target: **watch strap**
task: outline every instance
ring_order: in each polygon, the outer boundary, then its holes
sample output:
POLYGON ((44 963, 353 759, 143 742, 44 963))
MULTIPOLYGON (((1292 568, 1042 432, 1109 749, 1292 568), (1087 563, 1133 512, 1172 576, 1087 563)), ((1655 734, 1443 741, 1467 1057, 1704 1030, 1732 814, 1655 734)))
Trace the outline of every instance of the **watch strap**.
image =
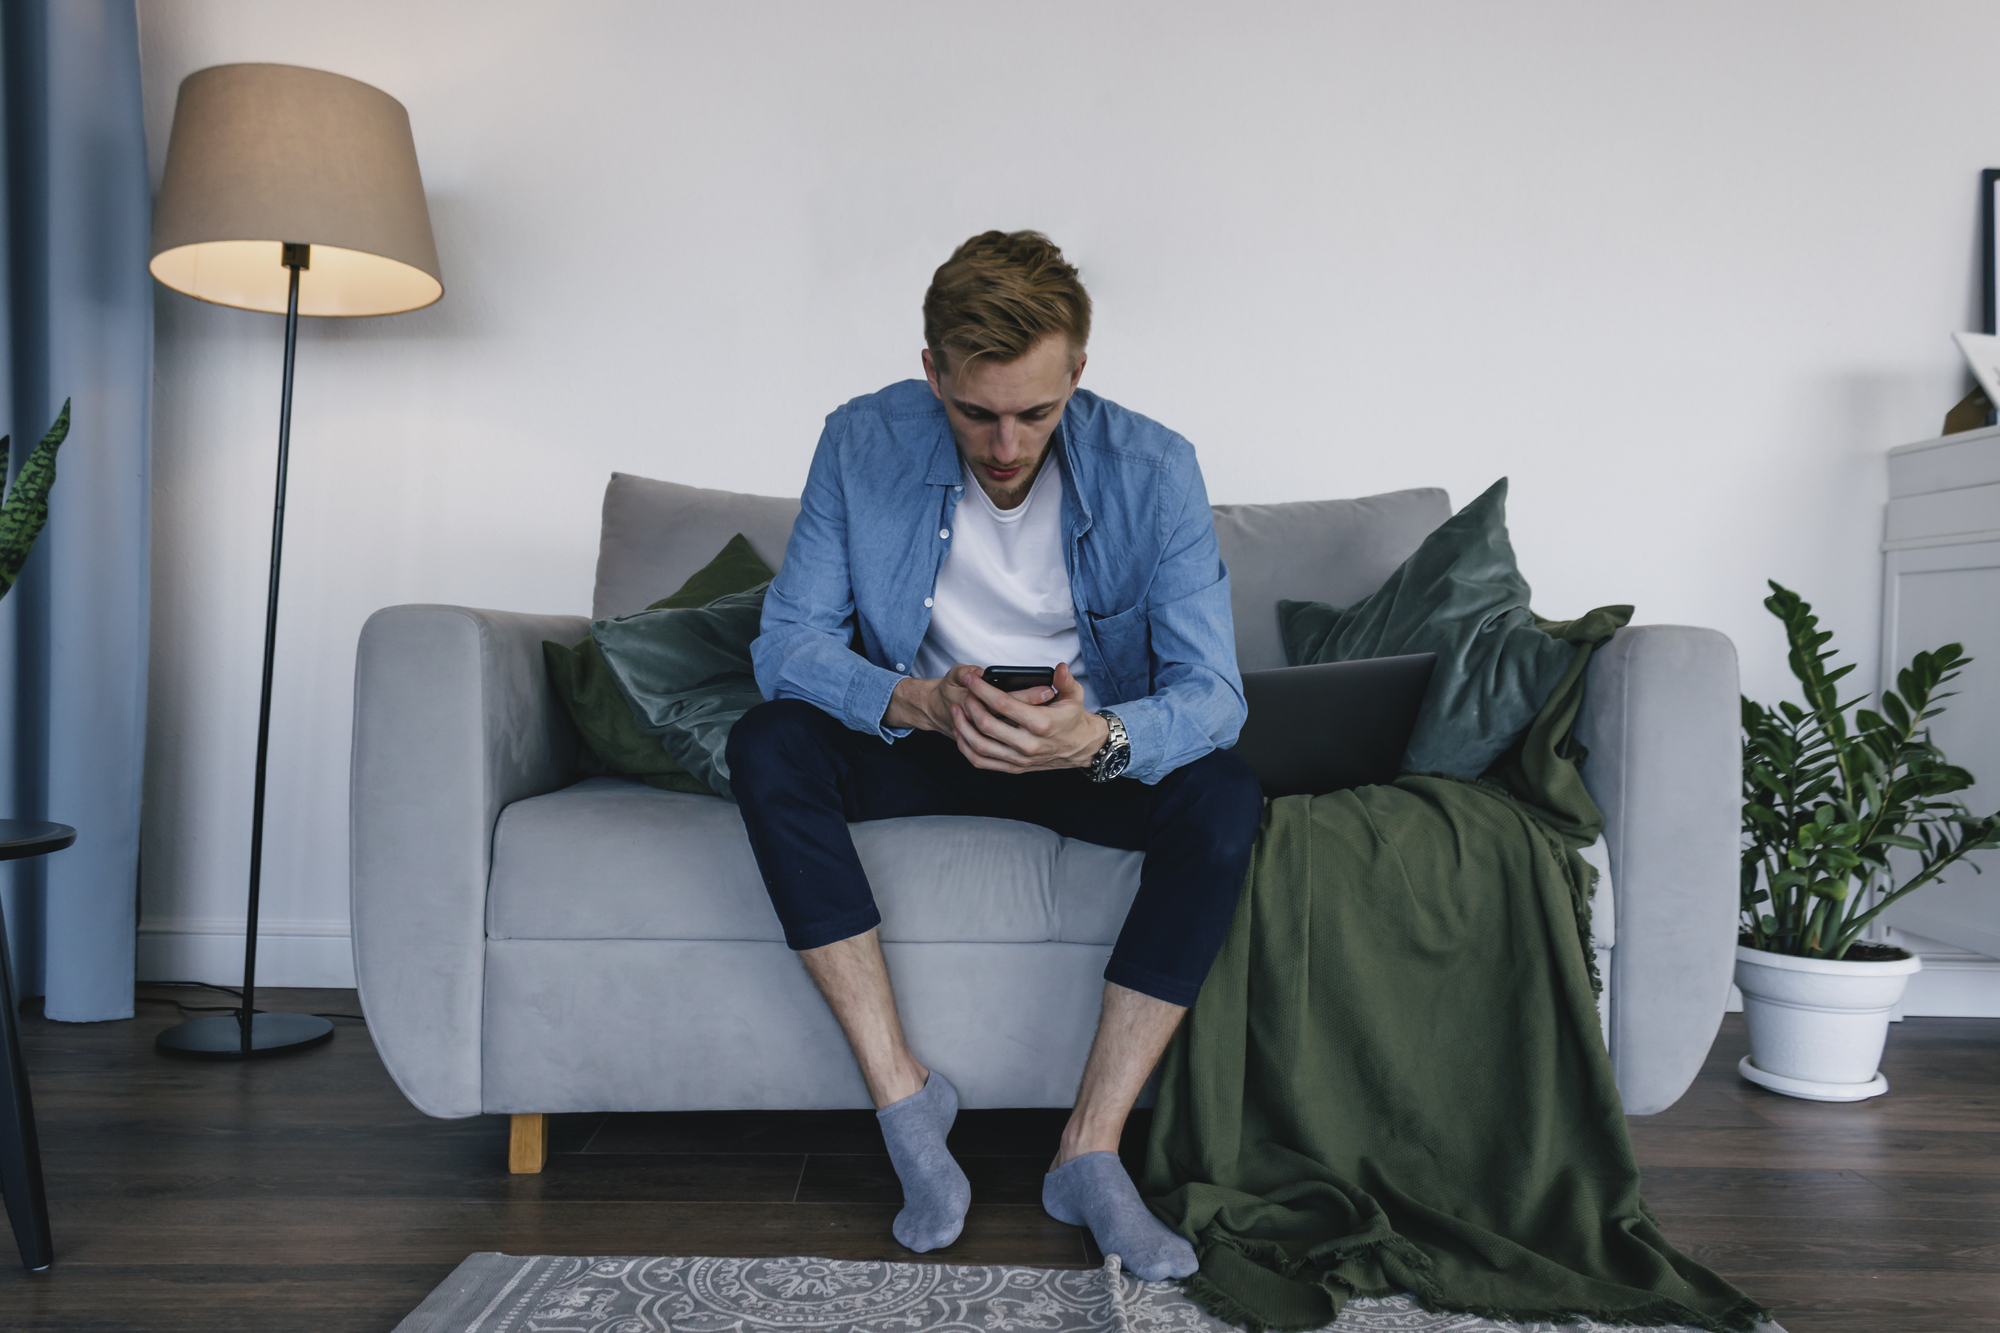
POLYGON ((1099 710, 1098 715, 1107 721, 1108 731, 1106 742, 1092 758, 1088 771, 1090 779, 1095 782, 1103 782, 1119 775, 1129 762, 1129 739, 1122 720, 1110 710, 1099 710))

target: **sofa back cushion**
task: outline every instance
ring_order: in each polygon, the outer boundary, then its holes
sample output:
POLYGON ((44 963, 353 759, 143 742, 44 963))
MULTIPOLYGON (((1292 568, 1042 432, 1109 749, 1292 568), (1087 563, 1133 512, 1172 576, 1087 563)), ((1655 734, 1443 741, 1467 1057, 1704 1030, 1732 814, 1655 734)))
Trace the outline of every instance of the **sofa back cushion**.
POLYGON ((1343 607, 1372 594, 1452 512, 1445 490, 1421 487, 1363 498, 1214 506, 1215 523, 1220 553, 1231 574, 1231 597, 1239 669, 1249 672, 1286 666, 1275 606, 1280 598, 1324 602, 1343 607))
POLYGON ((677 588, 709 562, 734 535, 741 533, 771 570, 779 569, 800 504, 797 498, 766 497, 692 487, 614 471, 605 493, 592 616, 594 620, 638 613, 677 588))
MULTIPOLYGON (((1275 608, 1280 597, 1347 605, 1375 591, 1433 529, 1450 517, 1449 497, 1439 488, 1421 488, 1356 499, 1214 506, 1220 552, 1230 571, 1239 666, 1246 671, 1285 666, 1275 608)), ((781 564, 800 501, 691 487, 615 472, 607 488, 592 617, 601 618, 635 613, 683 583, 739 531, 775 571, 781 564)))

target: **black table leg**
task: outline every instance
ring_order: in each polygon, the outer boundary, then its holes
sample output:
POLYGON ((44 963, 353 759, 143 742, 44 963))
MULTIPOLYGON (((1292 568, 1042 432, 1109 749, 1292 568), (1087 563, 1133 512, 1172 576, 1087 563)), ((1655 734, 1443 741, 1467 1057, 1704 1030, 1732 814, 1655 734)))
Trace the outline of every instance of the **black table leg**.
POLYGON ((4 912, 0 912, 0 1046, 5 1046, 0 1059, 0 1186, 24 1265, 31 1271, 43 1271, 52 1264, 53 1248, 36 1128, 18 1030, 16 1000, 6 946, 4 912))

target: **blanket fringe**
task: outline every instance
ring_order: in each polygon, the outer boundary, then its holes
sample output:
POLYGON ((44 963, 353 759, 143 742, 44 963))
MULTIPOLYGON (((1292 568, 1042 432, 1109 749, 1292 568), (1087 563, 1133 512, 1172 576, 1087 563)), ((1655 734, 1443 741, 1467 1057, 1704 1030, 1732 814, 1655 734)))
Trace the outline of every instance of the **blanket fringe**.
MULTIPOLYGON (((1205 1248, 1224 1246, 1278 1275, 1324 1291, 1337 1309, 1353 1296, 1390 1296, 1409 1291, 1428 1309, 1443 1296, 1430 1277, 1434 1263, 1420 1247, 1397 1234, 1366 1240, 1327 1243, 1292 1259, 1278 1243, 1217 1233, 1197 1242, 1205 1248), (1349 1259, 1371 1254, 1397 1284, 1377 1289, 1355 1289, 1329 1276, 1334 1268, 1349 1259)), ((1328 1320, 1314 1320, 1298 1323, 1267 1319, 1198 1272, 1181 1283, 1189 1297, 1219 1319, 1253 1333, 1302 1333, 1324 1327, 1328 1320)))
MULTIPOLYGON (((1711 1320, 1676 1301, 1662 1299, 1627 1309, 1502 1309, 1485 1305, 1454 1305, 1425 1299, 1412 1291, 1416 1303, 1435 1315, 1472 1315, 1504 1323, 1576 1323, 1579 1318, 1614 1327, 1657 1329, 1663 1325, 1706 1329, 1706 1333, 1752 1333, 1765 1328, 1771 1312, 1748 1300, 1711 1320)), ((1324 1320, 1311 1323, 1273 1323, 1198 1273, 1179 1283, 1188 1298, 1219 1320, 1252 1333, 1305 1333, 1326 1327, 1324 1320)), ((1385 1290, 1341 1292, 1342 1304, 1353 1297, 1388 1297, 1403 1293, 1385 1290)))
MULTIPOLYGON (((1203 1251, 1224 1246, 1278 1275, 1326 1291, 1337 1309, 1355 1297, 1383 1298, 1407 1293, 1431 1313, 1463 1313, 1500 1322, 1569 1324, 1587 1318, 1601 1325, 1636 1327, 1678 1326, 1701 1329, 1709 1333, 1754 1333, 1767 1326, 1772 1311, 1747 1298, 1717 1315, 1708 1317, 1665 1295, 1639 1305, 1618 1309, 1489 1307, 1449 1301, 1431 1278, 1435 1263, 1419 1246, 1398 1234, 1354 1242, 1330 1242, 1292 1259, 1277 1242, 1213 1233, 1196 1241, 1203 1251), (1333 1270, 1344 1261, 1371 1254, 1396 1285, 1375 1289, 1355 1289, 1332 1277, 1333 1270)), ((1182 1282, 1184 1293, 1216 1318, 1252 1333, 1308 1333, 1330 1321, 1295 1323, 1269 1320, 1199 1272, 1182 1282)))
POLYGON ((1256 1333, 1303 1333, 1304 1325, 1296 1329, 1284 1324, 1271 1324, 1198 1273, 1180 1283, 1185 1294, 1208 1313, 1224 1323, 1256 1333))
POLYGON ((1656 1328, 1662 1326, 1689 1327, 1705 1330, 1709 1333, 1754 1333, 1769 1320, 1770 1311, 1747 1299, 1717 1316, 1705 1316, 1665 1296, 1640 1306, 1618 1310, 1580 1309, 1512 1309, 1455 1304, 1433 1304, 1418 1297, 1419 1304, 1432 1313, 1465 1313, 1496 1321, 1522 1323, 1544 1322, 1571 1323, 1586 1318, 1600 1325, 1656 1328))

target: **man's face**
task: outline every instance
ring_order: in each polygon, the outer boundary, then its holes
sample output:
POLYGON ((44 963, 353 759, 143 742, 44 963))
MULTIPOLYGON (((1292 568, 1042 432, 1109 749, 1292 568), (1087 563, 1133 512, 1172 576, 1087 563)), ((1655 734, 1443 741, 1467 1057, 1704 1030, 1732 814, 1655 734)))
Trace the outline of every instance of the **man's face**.
POLYGON ((1011 363, 982 357, 940 368, 927 348, 922 359, 931 388, 944 405, 957 448, 981 487, 997 507, 1009 510, 1022 502, 1046 458, 1052 435, 1080 378, 1087 357, 1073 352, 1067 337, 1050 334, 1011 363))

